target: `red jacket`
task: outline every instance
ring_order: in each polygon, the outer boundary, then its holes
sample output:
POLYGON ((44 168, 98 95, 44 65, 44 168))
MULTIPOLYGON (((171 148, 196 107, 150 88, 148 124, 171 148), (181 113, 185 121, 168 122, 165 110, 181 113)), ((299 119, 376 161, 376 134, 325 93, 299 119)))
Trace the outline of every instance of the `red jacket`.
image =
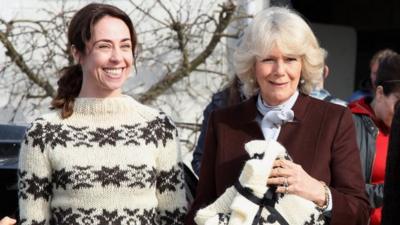
POLYGON ((370 104, 372 100, 371 98, 363 98, 348 105, 354 116, 354 121, 356 125, 358 145, 360 149, 360 152, 362 167, 366 183, 366 189, 369 199, 370 205, 372 209, 370 219, 370 225, 376 225, 381 224, 381 213, 384 195, 383 193, 385 172, 389 135, 388 133, 389 129, 382 121, 375 117, 375 113, 370 104))

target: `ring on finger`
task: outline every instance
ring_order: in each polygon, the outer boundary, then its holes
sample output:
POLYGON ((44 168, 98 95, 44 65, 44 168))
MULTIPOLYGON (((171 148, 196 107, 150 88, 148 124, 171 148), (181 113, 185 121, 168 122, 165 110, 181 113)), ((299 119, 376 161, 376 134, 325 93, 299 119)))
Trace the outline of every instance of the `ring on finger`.
POLYGON ((289 193, 288 186, 285 186, 285 192, 283 193, 288 194, 289 193))
POLYGON ((283 187, 284 185, 284 187, 288 187, 288 178, 286 177, 284 177, 283 187))

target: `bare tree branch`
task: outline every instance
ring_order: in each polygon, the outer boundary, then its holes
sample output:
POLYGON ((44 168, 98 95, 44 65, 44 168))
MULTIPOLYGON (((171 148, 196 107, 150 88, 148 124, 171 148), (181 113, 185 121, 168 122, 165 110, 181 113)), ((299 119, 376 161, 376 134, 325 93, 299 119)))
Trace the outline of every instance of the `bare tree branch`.
POLYGON ((204 50, 196 57, 192 60, 186 65, 182 63, 174 72, 170 72, 162 79, 155 84, 147 91, 139 97, 139 101, 143 103, 148 103, 156 98, 170 88, 174 84, 190 74, 194 70, 201 64, 205 62, 208 56, 210 56, 220 41, 221 40, 223 31, 227 28, 236 9, 236 5, 230 0, 227 0, 224 4, 220 6, 221 10, 219 14, 218 22, 211 38, 208 44, 204 50))
POLYGON ((0 41, 6 49, 6 55, 10 57, 10 58, 27 77, 44 90, 47 96, 55 96, 55 91, 51 84, 46 80, 41 79, 39 75, 34 73, 30 67, 26 64, 24 59, 22 55, 15 49, 13 44, 7 39, 7 34, 1 31, 0 32, 0 41))
POLYGON ((150 18, 155 21, 161 24, 166 27, 168 27, 168 24, 165 23, 151 14, 150 12, 146 11, 141 7, 134 2, 134 0, 129 0, 129 1, 135 8, 137 10, 141 11, 142 13, 150 18))
POLYGON ((229 76, 229 74, 224 73, 217 71, 210 70, 204 69, 194 69, 196 70, 192 70, 194 71, 206 73, 211 73, 216 74, 222 76, 229 76))

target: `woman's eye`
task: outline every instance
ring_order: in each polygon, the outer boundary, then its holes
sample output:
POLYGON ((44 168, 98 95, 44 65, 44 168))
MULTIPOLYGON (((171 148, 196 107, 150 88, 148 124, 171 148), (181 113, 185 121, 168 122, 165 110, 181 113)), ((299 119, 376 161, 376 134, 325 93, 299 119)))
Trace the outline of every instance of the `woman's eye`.
POLYGON ((268 63, 270 63, 274 61, 274 59, 270 58, 264 58, 266 59, 262 59, 261 62, 268 63))
POLYGON ((131 45, 122 45, 121 48, 126 49, 130 49, 131 47, 131 45))
POLYGON ((98 48, 102 49, 106 49, 110 47, 109 45, 99 45, 98 48))
POLYGON ((297 58, 291 57, 287 58, 286 57, 286 61, 290 62, 297 61, 297 58))

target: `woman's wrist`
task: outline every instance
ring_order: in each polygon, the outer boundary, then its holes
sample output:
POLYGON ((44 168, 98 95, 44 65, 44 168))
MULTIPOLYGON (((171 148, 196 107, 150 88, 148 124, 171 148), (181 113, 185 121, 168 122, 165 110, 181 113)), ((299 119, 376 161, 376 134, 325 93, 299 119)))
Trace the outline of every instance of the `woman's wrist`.
POLYGON ((323 192, 322 198, 318 198, 320 199, 314 203, 322 210, 324 210, 328 207, 329 201, 329 189, 327 185, 322 181, 319 181, 322 187, 322 194, 323 192))

